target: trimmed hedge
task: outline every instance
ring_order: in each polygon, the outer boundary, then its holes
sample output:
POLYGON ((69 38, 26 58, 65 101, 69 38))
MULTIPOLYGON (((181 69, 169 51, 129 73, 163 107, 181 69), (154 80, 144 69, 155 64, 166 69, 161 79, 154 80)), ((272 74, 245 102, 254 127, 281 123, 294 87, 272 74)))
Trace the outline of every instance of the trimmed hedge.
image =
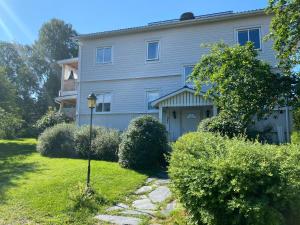
POLYGON ((300 131, 293 131, 291 137, 291 142, 294 144, 299 144, 300 146, 300 131))
POLYGON ((164 153, 166 153, 168 146, 166 131, 165 127, 158 120, 151 116, 144 116, 133 119, 129 124, 128 129, 122 136, 122 140, 119 149, 119 163, 124 167, 138 169, 147 169, 156 167, 162 165, 164 158, 164 153))
POLYGON ((102 129, 96 136, 92 143, 92 150, 95 158, 100 160, 111 161, 118 161, 118 150, 120 142, 120 135, 118 131, 113 129, 102 129))
POLYGON ((231 139, 207 132, 195 132, 183 136, 174 144, 171 156, 169 171, 171 178, 172 189, 183 204, 187 210, 194 224, 219 225, 238 225, 242 224, 257 225, 286 225, 291 224, 295 225, 300 224, 299 210, 300 206, 300 165, 299 167, 300 155, 299 146, 295 145, 286 145, 278 146, 249 142, 235 138, 231 139))
POLYGON ((74 148, 74 141, 75 125, 71 124, 61 123, 49 128, 48 128, 38 137, 37 150, 39 152, 44 156, 59 157, 74 157, 76 154, 74 148))

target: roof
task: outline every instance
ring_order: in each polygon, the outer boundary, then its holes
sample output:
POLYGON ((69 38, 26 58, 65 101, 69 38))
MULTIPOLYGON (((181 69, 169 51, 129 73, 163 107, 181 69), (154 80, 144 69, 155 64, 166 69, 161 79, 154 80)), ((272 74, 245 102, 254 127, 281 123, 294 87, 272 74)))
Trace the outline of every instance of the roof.
POLYGON ((232 19, 247 17, 249 16, 264 15, 266 14, 264 9, 257 9, 253 10, 238 12, 229 11, 211 14, 202 15, 200 16, 196 16, 195 19, 181 21, 178 19, 162 21, 150 23, 148 25, 128 28, 114 30, 94 33, 79 35, 73 38, 76 40, 85 40, 106 37, 135 33, 139 32, 143 32, 157 30, 170 28, 191 25, 205 23, 225 20, 232 19))
MULTIPOLYGON (((187 92, 193 94, 193 96, 197 94, 195 89, 188 86, 184 86, 184 87, 178 89, 163 96, 162 96, 155 100, 151 102, 151 105, 155 107, 158 107, 158 105, 166 100, 178 95, 182 93, 187 92)), ((203 96, 198 94, 197 96, 198 96, 202 97, 203 96)), ((202 91, 201 94, 203 93, 202 91)))
POLYGON ((64 64, 70 64, 78 62, 78 58, 76 57, 77 58, 73 58, 65 59, 57 61, 57 63, 61 65, 64 64))

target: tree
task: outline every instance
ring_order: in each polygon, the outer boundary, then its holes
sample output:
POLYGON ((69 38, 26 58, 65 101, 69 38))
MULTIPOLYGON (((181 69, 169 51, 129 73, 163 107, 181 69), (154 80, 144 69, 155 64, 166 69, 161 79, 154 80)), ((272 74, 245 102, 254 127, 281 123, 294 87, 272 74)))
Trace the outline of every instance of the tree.
POLYGON ((38 103, 39 111, 43 114, 46 112, 49 106, 55 106, 54 98, 57 97, 60 86, 61 69, 57 63, 58 60, 75 57, 77 57, 78 51, 78 47, 76 42, 72 38, 77 35, 77 32, 73 29, 71 24, 66 24, 64 21, 56 19, 52 19, 41 27, 38 40, 34 43, 33 48, 33 52, 31 60, 31 64, 39 74, 41 80, 43 84, 38 95, 38 103))
POLYGON ((200 92, 205 84, 211 86, 204 96, 211 98, 222 112, 238 120, 247 125, 251 122, 254 115, 261 118, 267 115, 277 106, 285 104, 283 96, 290 92, 293 80, 282 76, 279 74, 272 72, 271 68, 268 64, 261 61, 257 58, 258 53, 254 48, 253 44, 249 42, 244 46, 238 46, 229 47, 228 45, 221 43, 210 46, 211 48, 210 53, 202 57, 200 61, 196 66, 190 78, 195 82, 198 92, 200 92))
POLYGON ((6 75, 6 72, 4 67, 0 67, 0 107, 4 110, 8 112, 16 112, 17 110, 17 104, 16 97, 17 93, 15 87, 9 80, 6 75))
POLYGON ((269 0, 269 5, 266 12, 274 14, 271 22, 269 38, 273 38, 274 42, 273 48, 277 51, 277 56, 280 61, 280 65, 286 74, 287 75, 291 75, 295 73, 299 76, 299 69, 297 73, 294 69, 296 66, 300 64, 300 0, 269 0))

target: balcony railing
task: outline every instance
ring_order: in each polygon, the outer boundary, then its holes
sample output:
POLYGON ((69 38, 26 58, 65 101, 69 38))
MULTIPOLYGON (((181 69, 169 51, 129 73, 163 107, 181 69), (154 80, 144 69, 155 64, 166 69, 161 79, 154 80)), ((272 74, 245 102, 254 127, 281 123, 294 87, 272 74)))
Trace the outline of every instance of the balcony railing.
POLYGON ((71 79, 69 80, 64 80, 63 83, 63 90, 61 91, 75 91, 76 89, 75 84, 76 86, 76 81, 75 79, 71 79))

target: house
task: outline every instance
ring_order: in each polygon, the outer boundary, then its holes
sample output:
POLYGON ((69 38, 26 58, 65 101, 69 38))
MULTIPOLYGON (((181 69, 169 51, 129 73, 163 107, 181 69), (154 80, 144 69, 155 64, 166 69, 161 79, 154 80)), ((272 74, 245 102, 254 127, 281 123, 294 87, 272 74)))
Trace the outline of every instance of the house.
MULTIPOLYGON (((131 119, 146 114, 152 115, 158 118, 167 128, 170 140, 175 140, 184 133, 196 130, 199 122, 203 119, 217 114, 217 109, 210 101, 205 99, 200 95, 196 95, 192 85, 186 80, 203 53, 207 53, 208 49, 200 48, 201 44, 214 43, 222 41, 231 45, 239 44, 243 45, 248 41, 252 41, 259 52, 259 57, 276 67, 276 60, 271 41, 262 42, 263 37, 269 33, 269 27, 271 16, 265 14, 264 10, 253 10, 242 12, 224 12, 199 16, 195 16, 191 13, 185 13, 178 19, 150 23, 145 26, 81 35, 76 37, 79 44, 79 57, 74 59, 67 59, 58 62, 62 67, 62 78, 60 95, 56 100, 61 104, 61 109, 70 115, 76 115, 77 125, 89 124, 90 113, 87 103, 87 96, 93 91, 97 96, 97 106, 95 110, 94 123, 98 125, 115 128, 122 130, 126 129, 131 119)), ((288 139, 290 129, 289 116, 284 109, 277 109, 272 117, 259 123, 258 128, 271 124, 273 128, 273 138, 280 143, 288 139)))

